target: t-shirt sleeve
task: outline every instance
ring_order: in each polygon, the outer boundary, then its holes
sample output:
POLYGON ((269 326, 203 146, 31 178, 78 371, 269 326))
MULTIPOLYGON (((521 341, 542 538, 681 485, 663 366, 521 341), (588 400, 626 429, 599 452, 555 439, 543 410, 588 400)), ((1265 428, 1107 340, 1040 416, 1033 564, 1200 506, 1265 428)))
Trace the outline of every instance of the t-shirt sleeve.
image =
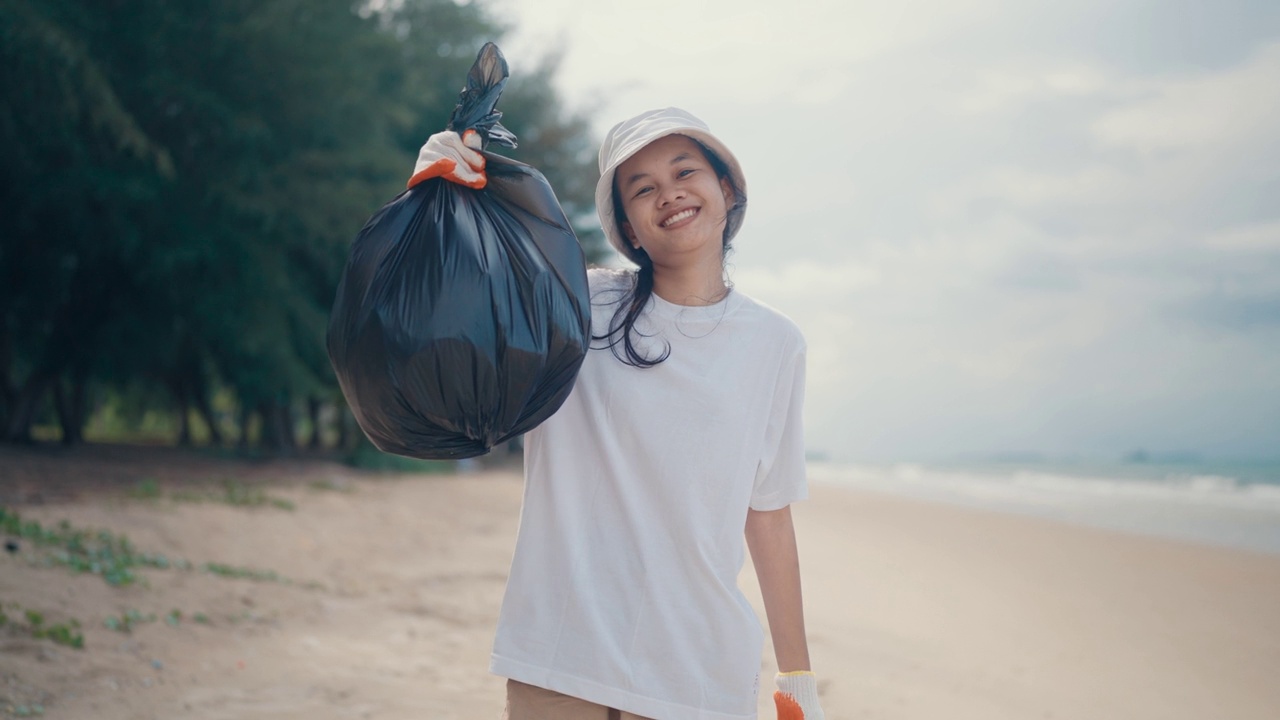
POLYGON ((772 404, 764 440, 762 457, 757 469, 750 505, 752 509, 760 511, 776 510, 808 497, 808 493, 805 465, 805 450, 803 420, 806 352, 802 341, 781 369, 772 404))

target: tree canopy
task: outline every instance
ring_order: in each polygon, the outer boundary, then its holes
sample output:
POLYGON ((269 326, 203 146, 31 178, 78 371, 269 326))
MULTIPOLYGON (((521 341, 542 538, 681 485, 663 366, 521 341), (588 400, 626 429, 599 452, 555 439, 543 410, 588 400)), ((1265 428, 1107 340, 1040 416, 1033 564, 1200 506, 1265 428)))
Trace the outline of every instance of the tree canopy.
MULTIPOLYGON (((65 442, 78 442, 94 399, 106 391, 175 409, 184 425, 189 411, 199 413, 220 440, 209 398, 218 387, 234 395, 243 440, 250 416, 259 417, 262 441, 284 447, 293 442, 291 412, 309 397, 313 417, 318 404, 341 401, 322 345, 327 316, 350 241, 370 214, 401 190, 421 142, 444 126, 476 51, 487 40, 500 40, 507 28, 482 4, 435 0, 360 2, 324 0, 0 0, 0 237, 0 435, 10 441, 27 439, 42 407, 56 410, 65 442)), ((508 153, 543 170, 571 218, 591 218, 594 145, 585 113, 567 108, 553 86, 556 58, 549 54, 533 72, 512 78, 499 106, 522 147, 508 153)), ((601 254, 600 233, 584 223, 580 236, 590 256, 601 254)))

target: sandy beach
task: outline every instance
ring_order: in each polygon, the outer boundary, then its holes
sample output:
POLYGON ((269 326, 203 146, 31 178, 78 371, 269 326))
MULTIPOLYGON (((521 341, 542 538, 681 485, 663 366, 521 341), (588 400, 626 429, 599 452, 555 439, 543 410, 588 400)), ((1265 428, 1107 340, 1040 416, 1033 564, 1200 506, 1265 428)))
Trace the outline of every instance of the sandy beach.
MULTIPOLYGON (((488 652, 518 520, 521 480, 510 468, 463 475, 386 476, 319 461, 243 462, 172 451, 88 448, 73 454, 5 449, 0 456, 0 504, 29 521, 125 534, 139 553, 162 554, 177 568, 137 568, 138 583, 119 587, 48 561, 53 548, 25 539, 0 558, 0 605, 11 620, 0 632, 0 717, 15 717, 38 706, 44 718, 146 719, 498 718, 503 704, 502 680, 487 674, 488 652), (39 610, 46 625, 79 620, 85 648, 76 649, 33 636, 24 611, 39 610)), ((815 484, 811 500, 796 507, 812 653, 829 719, 909 719, 1271 719, 1280 711, 1280 556, 1206 547, 815 484)), ((773 718, 769 699, 761 695, 761 718, 773 718)), ((759 608, 749 569, 742 582, 759 608)), ((771 676, 773 663, 767 648, 761 672, 771 676)))

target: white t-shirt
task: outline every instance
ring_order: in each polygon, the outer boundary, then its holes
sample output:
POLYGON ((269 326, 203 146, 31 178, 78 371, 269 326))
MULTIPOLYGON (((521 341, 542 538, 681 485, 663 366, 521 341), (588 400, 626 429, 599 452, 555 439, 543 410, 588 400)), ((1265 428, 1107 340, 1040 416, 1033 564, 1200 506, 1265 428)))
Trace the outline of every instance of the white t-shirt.
MULTIPOLYGON (((733 290, 722 302, 706 307, 678 306, 655 296, 636 326, 650 358, 669 345, 670 357, 652 368, 626 366, 599 340, 588 353, 573 390, 559 411, 526 437, 524 498, 519 533, 494 645, 490 669, 498 675, 658 720, 746 720, 755 718, 763 635, 760 623, 736 582, 745 557, 744 529, 748 508, 774 510, 806 497, 802 418, 805 342, 797 326, 781 314, 733 290)), ((632 282, 627 272, 591 270, 594 334, 610 326, 617 302, 632 282)))

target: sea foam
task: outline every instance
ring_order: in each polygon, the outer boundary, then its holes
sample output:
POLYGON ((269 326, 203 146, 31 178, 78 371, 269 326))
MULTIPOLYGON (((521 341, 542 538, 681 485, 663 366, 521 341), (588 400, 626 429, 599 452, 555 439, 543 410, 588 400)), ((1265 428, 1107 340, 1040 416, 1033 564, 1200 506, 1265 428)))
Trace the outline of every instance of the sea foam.
POLYGON ((1243 481, 1231 473, 1196 468, 1129 466, 1121 465, 1094 467, 1075 465, 987 463, 936 465, 905 463, 880 465, 815 462, 809 465, 810 479, 922 499, 1032 515, 1115 530, 1280 554, 1280 483, 1261 480, 1243 481))

